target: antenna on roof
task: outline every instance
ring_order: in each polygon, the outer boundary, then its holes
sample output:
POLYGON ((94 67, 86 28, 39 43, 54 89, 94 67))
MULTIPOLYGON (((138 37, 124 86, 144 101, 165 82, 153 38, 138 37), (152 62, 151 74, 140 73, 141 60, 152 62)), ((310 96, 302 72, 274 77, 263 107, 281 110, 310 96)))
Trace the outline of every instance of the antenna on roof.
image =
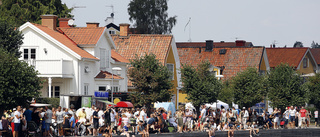
POLYGON ((187 26, 189 25, 189 37, 188 42, 189 42, 193 41, 191 39, 191 17, 189 17, 189 20, 185 26, 184 31, 185 31, 187 26))
MULTIPOLYGON (((112 4, 110 5, 106 5, 106 7, 110 7, 112 11, 109 18, 108 16, 105 20, 106 25, 107 25, 114 22, 114 12, 115 14, 114 10, 114 6, 112 4)), ((109 13, 109 12, 108 11, 108 13, 109 13)))
POLYGON ((77 8, 86 8, 86 6, 76 6, 76 4, 72 4, 74 5, 70 8, 74 9, 71 11, 71 14, 73 14, 73 10, 77 8))
POLYGON ((277 45, 278 43, 275 39, 272 43, 272 47, 275 48, 276 47, 276 43, 277 45))

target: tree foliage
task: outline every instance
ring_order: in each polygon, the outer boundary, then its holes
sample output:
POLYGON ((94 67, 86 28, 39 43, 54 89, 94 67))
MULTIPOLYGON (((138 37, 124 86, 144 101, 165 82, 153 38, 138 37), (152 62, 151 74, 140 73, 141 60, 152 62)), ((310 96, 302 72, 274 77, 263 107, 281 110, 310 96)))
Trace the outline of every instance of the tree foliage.
POLYGON ((309 101, 310 104, 314 104, 317 108, 320 108, 320 75, 318 72, 316 75, 309 78, 307 84, 306 82, 306 86, 307 86, 309 91, 307 93, 309 94, 307 94, 309 101))
POLYGON ((268 88, 267 90, 268 94, 268 98, 271 102, 271 105, 275 107, 285 108, 287 106, 295 105, 297 106, 302 105, 306 102, 306 98, 305 94, 307 90, 305 85, 304 87, 303 82, 303 78, 301 78, 299 74, 295 71, 293 67, 292 67, 287 64, 283 64, 283 63, 273 68, 275 69, 271 69, 270 73, 268 75, 268 88))
POLYGON ((302 42, 298 41, 296 41, 293 46, 294 48, 303 47, 304 47, 302 42))
POLYGON ((181 71, 182 77, 181 79, 183 84, 183 88, 181 90, 186 92, 188 96, 187 99, 191 101, 196 108, 198 108, 201 104, 208 103, 216 102, 218 93, 221 91, 222 86, 220 81, 215 77, 214 73, 213 73, 209 71, 210 63, 207 61, 203 62, 201 62, 196 68, 190 65, 183 64, 182 67, 181 71))
POLYGON ((153 54, 149 54, 151 55, 146 55, 140 58, 136 55, 136 57, 134 60, 130 60, 132 68, 129 69, 128 72, 129 77, 133 84, 136 88, 136 92, 132 94, 130 94, 130 98, 132 102, 133 102, 135 106, 140 106, 147 105, 145 106, 149 108, 151 107, 151 103, 153 102, 160 101, 158 102, 167 101, 171 100, 172 92, 174 92, 170 89, 172 89, 173 85, 170 78, 171 74, 171 72, 157 60, 155 55, 153 54))
POLYGON ((173 28, 176 23, 176 16, 172 17, 168 17, 168 13, 167 12, 168 8, 167 4, 167 0, 131 0, 128 6, 128 13, 130 17, 129 20, 134 23, 134 25, 137 29, 138 33, 143 34, 166 34, 171 33, 172 28, 173 28))
POLYGON ((36 98, 39 97, 39 92, 37 91, 41 89, 40 83, 41 85, 41 81, 33 67, 29 66, 26 62, 18 60, 18 58, 4 50, 5 49, 0 48, 0 99, 1 97, 0 104, 0 113, 2 114, 3 110, 10 109, 19 105, 26 106, 27 102, 32 100, 32 98, 36 98))
POLYGON ((246 107, 250 107, 262 101, 264 96, 266 92, 265 85, 264 76, 260 75, 257 69, 255 68, 248 68, 242 72, 238 73, 231 81, 230 86, 229 86, 234 95, 234 102, 240 106, 246 107))
POLYGON ((2 48, 7 51, 11 53, 17 57, 20 57, 21 53, 19 50, 20 46, 21 44, 22 46, 23 40, 22 42, 23 36, 19 30, 14 28, 13 25, 12 25, 6 21, 2 19, 0 19, 0 48, 2 48))
POLYGON ((218 98, 216 98, 230 105, 232 105, 232 102, 234 102, 234 94, 231 88, 230 89, 231 83, 230 81, 232 80, 227 80, 223 82, 222 87, 221 93, 220 91, 218 94, 218 98))
POLYGON ((311 48, 320 48, 320 45, 319 44, 314 42, 315 41, 312 41, 311 46, 311 48))
POLYGON ((72 8, 69 9, 66 5, 67 4, 62 4, 61 0, 2 0, 2 5, 0 5, 0 18, 2 18, 9 22, 13 23, 17 26, 19 26, 23 24, 28 21, 34 23, 41 24, 41 19, 40 15, 49 14, 57 15, 59 17, 71 17, 72 15, 70 14, 72 10, 72 8))

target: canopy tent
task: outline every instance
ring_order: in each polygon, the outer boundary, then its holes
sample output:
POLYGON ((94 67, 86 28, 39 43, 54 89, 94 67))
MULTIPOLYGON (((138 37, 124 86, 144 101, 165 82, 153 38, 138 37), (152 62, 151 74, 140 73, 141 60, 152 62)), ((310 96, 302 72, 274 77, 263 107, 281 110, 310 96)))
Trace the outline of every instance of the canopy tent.
POLYGON ((209 103, 205 104, 207 107, 210 107, 214 109, 218 109, 216 108, 221 109, 223 107, 225 109, 229 109, 229 105, 226 103, 219 100, 216 100, 218 101, 210 104, 209 103))
POLYGON ((122 101, 118 102, 115 106, 115 107, 128 108, 132 108, 133 106, 134 105, 130 102, 126 101, 122 101))
POLYGON ((109 101, 105 100, 97 100, 97 101, 110 105, 115 105, 115 104, 109 101))
POLYGON ((176 111, 175 106, 176 105, 172 102, 163 102, 159 103, 161 102, 158 102, 154 103, 154 108, 160 108, 160 107, 164 108, 167 112, 170 111, 171 111, 171 115, 173 118, 176 111))
POLYGON ((37 103, 33 103, 29 105, 33 107, 38 107, 51 106, 51 104, 47 104, 37 103))

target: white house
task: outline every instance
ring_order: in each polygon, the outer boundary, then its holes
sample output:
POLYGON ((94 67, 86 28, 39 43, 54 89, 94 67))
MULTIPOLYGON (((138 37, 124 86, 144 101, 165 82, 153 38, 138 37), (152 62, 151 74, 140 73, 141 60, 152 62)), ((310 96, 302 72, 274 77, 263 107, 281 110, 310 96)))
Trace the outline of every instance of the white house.
POLYGON ((114 92, 127 92, 127 70, 126 65, 130 62, 112 50, 116 48, 109 33, 105 27, 99 27, 99 23, 87 23, 87 27, 70 27, 68 24, 68 19, 59 19, 59 28, 56 26, 57 16, 53 15, 42 15, 42 23, 41 25, 28 22, 19 27, 24 36, 23 44, 20 49, 22 53, 22 57, 19 59, 27 61, 31 66, 32 64, 39 73, 39 77, 44 79, 43 87, 40 92, 42 97, 53 97, 60 98, 60 105, 63 107, 67 107, 69 108, 72 103, 76 107, 81 107, 81 100, 85 97, 96 97, 95 92, 99 92, 103 93, 112 87, 114 87, 114 92))

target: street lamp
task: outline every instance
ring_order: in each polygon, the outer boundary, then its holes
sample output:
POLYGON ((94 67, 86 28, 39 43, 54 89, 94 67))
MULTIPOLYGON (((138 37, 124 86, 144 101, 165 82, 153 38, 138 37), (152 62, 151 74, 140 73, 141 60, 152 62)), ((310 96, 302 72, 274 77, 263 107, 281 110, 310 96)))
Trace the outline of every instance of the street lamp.
POLYGON ((113 71, 118 71, 116 72, 123 70, 119 67, 113 67, 112 70, 112 80, 111 93, 111 101, 113 104, 113 96, 114 86, 113 88, 114 84, 113 82, 114 82, 113 78, 114 80, 113 74, 114 76, 113 71))

